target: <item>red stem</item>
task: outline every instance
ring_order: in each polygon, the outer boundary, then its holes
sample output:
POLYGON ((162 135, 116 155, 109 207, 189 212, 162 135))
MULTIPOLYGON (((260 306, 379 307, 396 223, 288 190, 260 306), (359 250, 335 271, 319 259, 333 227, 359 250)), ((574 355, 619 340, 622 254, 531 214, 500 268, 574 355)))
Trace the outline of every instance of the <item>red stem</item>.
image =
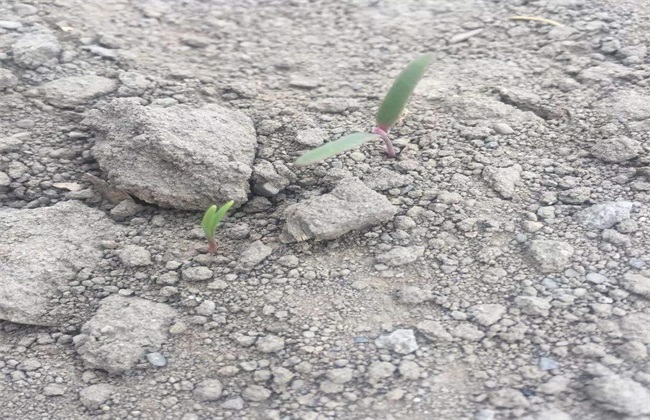
POLYGON ((216 253, 217 249, 217 245, 214 239, 208 239, 208 252, 214 254, 216 253))
POLYGON ((372 129, 372 133, 379 135, 385 143, 387 150, 387 155, 391 158, 396 158, 396 153, 392 143, 388 135, 389 128, 385 125, 381 125, 372 129))

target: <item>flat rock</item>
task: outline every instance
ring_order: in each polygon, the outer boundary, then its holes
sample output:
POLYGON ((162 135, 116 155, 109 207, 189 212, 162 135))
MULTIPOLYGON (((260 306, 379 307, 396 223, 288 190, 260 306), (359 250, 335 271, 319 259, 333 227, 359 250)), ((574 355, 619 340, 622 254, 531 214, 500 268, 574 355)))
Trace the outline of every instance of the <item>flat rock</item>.
POLYGON ((40 67, 52 67, 58 64, 58 58, 62 50, 58 40, 55 35, 48 31, 38 31, 25 34, 12 45, 12 50, 14 61, 17 65, 24 68, 33 69, 40 67))
POLYGON ((157 351, 166 340, 169 327, 176 316, 176 311, 166 304, 158 303, 139 298, 130 298, 117 295, 111 295, 101 301, 98 309, 94 316, 81 327, 81 334, 74 337, 75 348, 88 367, 105 370, 110 373, 123 373, 134 368, 139 361, 145 357, 145 351, 157 351))
POLYGON ((93 269, 101 260, 103 255, 100 246, 102 240, 113 239, 120 234, 121 228, 116 225, 100 211, 88 207, 78 201, 67 201, 49 207, 26 210, 0 210, 0 294, 0 319, 18 323, 37 325, 61 325, 71 314, 68 305, 54 306, 49 302, 63 290, 67 290, 67 284, 82 268, 93 269))
POLYGON ((47 103, 60 108, 73 108, 77 106, 86 104, 93 100, 116 90, 119 85, 116 80, 94 75, 86 75, 84 76, 75 76, 58 79, 39 86, 37 90, 47 103))
POLYGON ((539 239, 532 241, 530 246, 529 251, 539 270, 544 273, 553 273, 560 272, 570 265, 574 252, 574 248, 569 244, 563 241, 539 239))
POLYGON ((628 201, 613 201, 594 205, 584 209, 575 214, 576 220, 585 227, 589 229, 607 229, 624 220, 629 219, 631 211, 633 207, 633 203, 628 201))
POLYGON ((208 105, 197 109, 182 105, 171 106, 166 108, 142 106, 130 99, 115 99, 101 111, 95 110, 90 112, 84 123, 99 133, 92 153, 108 176, 110 184, 144 201, 166 207, 190 210, 203 210, 214 203, 222 203, 233 199, 238 206, 248 201, 249 185, 257 141, 252 121, 243 113, 216 105, 208 105))
POLYGON ((650 392, 640 384, 630 379, 623 378, 616 375, 608 375, 593 379, 586 389, 587 395, 605 409, 630 416, 640 416, 650 414, 650 392))
POLYGON ((286 221, 284 232, 285 236, 295 241, 302 241, 313 239, 317 241, 335 239, 350 231, 366 228, 392 219, 398 210, 387 198, 366 186, 363 182, 356 178, 344 178, 332 192, 289 206, 285 211, 286 221))

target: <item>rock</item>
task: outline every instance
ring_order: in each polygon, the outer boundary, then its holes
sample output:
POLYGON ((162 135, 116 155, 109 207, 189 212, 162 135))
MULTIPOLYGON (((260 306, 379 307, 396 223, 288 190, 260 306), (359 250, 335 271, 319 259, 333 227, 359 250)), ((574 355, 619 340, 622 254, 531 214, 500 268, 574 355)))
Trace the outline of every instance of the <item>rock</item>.
POLYGON ((290 180, 278 174, 272 163, 264 160, 256 164, 253 169, 253 192, 256 194, 267 197, 273 197, 283 190, 290 184, 290 180))
POLYGON ((292 75, 289 82, 289 87, 295 87, 305 89, 312 89, 316 88, 321 85, 319 79, 301 75, 292 75))
POLYGON ((383 335, 375 340, 375 345, 379 348, 385 348, 400 354, 408 354, 413 352, 419 348, 413 330, 411 329, 398 329, 387 335, 383 335))
POLYGON ((61 52, 61 47, 56 37, 50 31, 39 31, 25 34, 12 45, 13 59, 18 66, 29 69, 35 69, 39 67, 52 67, 58 64, 58 58, 61 52))
POLYGON ((620 320, 620 329, 626 339, 639 341, 645 344, 650 344, 650 328, 647 327, 650 325, 650 314, 642 312, 635 312, 624 316, 620 320))
POLYGON ((283 350, 285 345, 285 340, 278 336, 270 334, 259 338, 256 343, 256 347, 260 352, 267 353, 274 353, 283 350))
POLYGON ((265 245, 262 241, 258 240, 249 245, 249 246, 240 253, 239 263, 243 268, 247 269, 251 269, 259 264, 272 254, 273 250, 270 246, 265 245))
POLYGON ((571 264, 574 251, 573 247, 569 244, 563 241, 539 239, 531 241, 529 251, 539 270, 544 273, 554 273, 561 272, 571 264))
POLYGON ((9 69, 0 68, 0 91, 16 86, 18 83, 18 79, 9 69))
POLYGON ((547 300, 542 298, 530 296, 519 296, 514 300, 515 304, 519 307, 524 314, 536 316, 548 316, 551 305, 547 300))
POLYGON ((317 241, 335 239, 350 231, 361 229, 390 220, 397 213, 398 209, 390 203, 386 197, 370 189, 357 178, 344 178, 332 192, 289 206, 285 211, 286 221, 284 232, 285 236, 295 241, 304 241, 312 238, 317 241))
POLYGON ((389 251, 376 257, 376 261, 379 263, 391 266, 399 266, 413 263, 424 254, 425 248, 424 246, 413 246, 409 247, 395 247, 389 251))
MULTIPOLYGON (((650 277, 647 275, 650 274, 646 272, 639 274, 627 272, 623 277, 623 280, 621 281, 621 285, 624 289, 628 291, 642 296, 650 300, 650 277)), ((650 325, 647 327, 650 328, 650 325)))
POLYGON ((413 177, 410 175, 401 174, 386 168, 381 168, 378 170, 372 171, 364 176, 364 181, 367 186, 376 191, 384 191, 405 186, 413 182, 413 177))
POLYGON ((301 130, 297 132, 296 137, 296 142, 304 146, 314 148, 322 145, 327 137, 327 132, 319 128, 311 128, 309 129, 301 130))
POLYGON ((391 362, 385 362, 375 361, 368 367, 367 372, 368 381, 372 384, 379 382, 383 379, 388 378, 392 376, 396 368, 391 362))
POLYGON ((559 200, 564 203, 569 204, 582 204, 586 202, 590 199, 591 193, 591 189, 586 187, 577 187, 573 188, 560 192, 558 196, 559 200))
POLYGON ((210 280, 213 276, 213 271, 207 267, 203 266, 197 266, 193 267, 188 267, 182 270, 182 276, 183 280, 191 282, 204 281, 210 280))
POLYGON ((50 304, 52 299, 68 288, 68 284, 81 269, 92 270, 101 260, 103 255, 100 246, 102 240, 113 239, 121 234, 122 228, 118 227, 99 210, 92 209, 76 201, 67 201, 48 207, 26 210, 0 209, 0 285, 0 319, 18 323, 36 325, 61 325, 69 317, 74 315, 68 305, 50 304))
POLYGON ((539 361, 538 366, 541 370, 546 371, 553 370, 559 368, 559 364, 553 359, 548 357, 540 357, 539 361))
POLYGON ((142 267, 152 265, 151 255, 149 251, 142 247, 137 245, 125 245, 122 249, 118 251, 118 255, 123 264, 128 267, 142 267))
POLYGON ((113 79, 103 77, 94 75, 86 75, 84 76, 75 76, 58 79, 39 86, 37 89, 47 103, 60 108, 73 108, 79 105, 83 105, 95 99, 110 93, 117 89, 117 82, 113 79))
POLYGON ((404 286, 396 291, 396 297, 399 302, 403 304, 407 304, 416 305, 424 302, 432 298, 432 294, 421 289, 421 288, 414 286, 404 286))
POLYGON ((105 370, 110 373, 122 373, 134 368, 145 354, 145 350, 151 351, 159 349, 168 336, 168 329, 176 315, 176 311, 166 304, 158 303, 139 298, 129 298, 117 295, 111 295, 101 301, 98 309, 94 316, 82 326, 80 335, 74 337, 75 348, 88 367, 105 370))
POLYGON ((400 364, 398 368, 400 373, 405 379, 414 380, 419 379, 422 373, 422 370, 419 364, 413 361, 409 360, 403 360, 400 364))
POLYGON ((499 390, 495 392, 490 395, 490 403, 494 406, 498 408, 524 408, 529 406, 529 402, 523 394, 519 391, 515 389, 509 388, 505 388, 499 390))
POLYGON ((338 384, 344 384, 349 382, 353 379, 354 371, 350 368, 338 368, 329 370, 326 374, 327 378, 333 383, 338 384))
POLYGON ((235 397, 228 400, 224 402, 221 406, 224 410, 236 410, 234 411, 242 410, 244 407, 244 401, 243 399, 239 397, 235 397))
POLYGON ((110 212, 112 218, 117 221, 122 221, 130 217, 134 216, 145 209, 145 207, 137 203, 131 199, 126 199, 117 204, 110 212))
POLYGON ((561 375, 551 377, 546 383, 539 386, 539 391, 544 394, 555 395, 563 393, 568 387, 570 383, 570 379, 561 375))
POLYGON ((650 414, 650 392, 640 384, 630 379, 626 379, 615 375, 608 375, 593 379, 586 389, 587 395, 593 400, 600 404, 605 409, 630 416, 640 416, 650 414))
POLYGON ((64 394, 66 390, 66 388, 64 385, 55 383, 50 383, 43 388, 43 394, 46 396, 60 396, 64 394))
POLYGON ((217 400, 222 396, 223 387, 220 381, 216 379, 207 379, 197 384, 193 391, 194 398, 200 401, 212 401, 217 400))
POLYGON ((483 178, 491 188, 495 190, 502 198, 509 199, 513 197, 516 185, 520 182, 522 167, 519 165, 515 165, 506 168, 484 167, 482 174, 483 178))
POLYGON ((636 158, 642 151, 641 143, 633 139, 623 136, 617 137, 598 140, 591 150, 592 155, 601 160, 610 163, 619 163, 636 158))
POLYGON ((418 332, 425 336, 428 339, 434 342, 449 342, 453 340, 452 335, 445 329, 443 325, 438 322, 429 320, 425 320, 417 324, 416 329, 417 327, 418 332))
POLYGON ((119 73, 118 77, 122 85, 118 88, 117 95, 125 97, 133 97, 142 95, 146 91, 153 87, 153 83, 144 75, 134 71, 128 71, 119 73))
POLYGON ((485 335, 482 331, 472 324, 467 322, 461 322, 455 327, 451 330, 451 335, 457 338, 468 341, 473 342, 477 342, 481 340, 485 335))
POLYGON ((593 205, 575 214, 576 220, 585 227, 589 229, 607 229, 624 220, 629 219, 631 211, 633 207, 633 203, 628 201, 623 201, 613 202, 614 201, 593 205))
POLYGON ((535 420, 572 420, 572 417, 567 413, 556 408, 551 408, 547 409, 544 409, 536 413, 535 420))
POLYGON ((0 153, 15 152, 20 150, 23 144, 23 136, 14 135, 14 136, 0 138, 0 153))
POLYGON ((135 100, 123 98, 114 100, 102 110, 92 110, 84 121, 85 126, 98 132, 96 143, 92 151, 100 166, 107 174, 111 185, 144 201, 162 206, 188 210, 204 210, 214 203, 223 203, 234 199, 236 207, 246 202, 257 141, 252 121, 243 113, 216 105, 209 105, 196 109, 183 105, 172 106, 165 108, 140 106, 135 100))
POLYGON ((165 356, 158 352, 151 352, 153 353, 148 353, 146 356, 147 360, 152 366, 159 367, 163 367, 167 365, 167 360, 165 356))
POLYGON ((116 389, 110 384, 101 383, 88 386, 80 391, 79 395, 81 403, 89 410, 96 410, 108 400, 116 389))
POLYGON ((508 124, 501 122, 497 123, 495 123, 492 127, 498 134, 505 135, 509 135, 514 134, 514 130, 508 124))
POLYGON ((250 385, 246 387, 242 393, 243 398, 249 401, 258 402, 266 400, 271 396, 271 391, 261 386, 257 385, 250 385))
POLYGON ((473 317, 476 322, 483 326, 489 326, 499 321, 506 312, 507 308, 502 305, 498 304, 478 304, 480 305, 475 305, 469 308, 469 314, 473 317))
POLYGON ((616 348, 616 352, 624 359, 631 362, 636 362, 640 361, 644 359, 648 356, 648 351, 646 345, 638 341, 630 341, 617 347, 616 348))
POLYGON ((480 29, 477 29, 455 35, 448 39, 448 43, 450 44, 454 44, 462 42, 483 32, 485 30, 482 28, 478 28, 480 29))

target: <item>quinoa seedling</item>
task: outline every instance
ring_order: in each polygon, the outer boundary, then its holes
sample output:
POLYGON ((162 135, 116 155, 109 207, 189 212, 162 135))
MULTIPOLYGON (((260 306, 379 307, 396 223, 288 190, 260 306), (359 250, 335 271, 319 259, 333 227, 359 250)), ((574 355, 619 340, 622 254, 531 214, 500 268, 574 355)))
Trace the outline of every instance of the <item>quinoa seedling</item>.
POLYGON ((210 206, 204 215, 202 222, 202 226, 206 236, 209 245, 208 250, 211 253, 216 253, 217 247, 215 239, 215 233, 218 226, 223 218, 235 202, 231 200, 226 203, 218 209, 216 205, 210 206))
POLYGON ((376 126, 371 133, 354 133, 346 136, 305 153, 294 162, 295 166, 303 166, 319 162, 333 156, 356 147, 370 140, 380 138, 385 142, 388 157, 395 158, 396 154, 392 143, 388 135, 391 128, 399 119, 410 96, 433 60, 433 54, 424 54, 409 63, 405 69, 398 75, 379 108, 376 118, 376 126))

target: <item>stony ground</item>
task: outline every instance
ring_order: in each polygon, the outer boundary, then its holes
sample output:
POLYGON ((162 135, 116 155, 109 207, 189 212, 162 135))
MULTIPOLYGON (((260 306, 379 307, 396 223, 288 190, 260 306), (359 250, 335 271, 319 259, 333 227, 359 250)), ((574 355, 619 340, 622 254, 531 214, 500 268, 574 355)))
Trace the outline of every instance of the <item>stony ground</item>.
POLYGON ((43 0, 19 2, 4 0, 0 5, 0 419, 460 419, 597 420, 650 418, 650 142, 649 4, 644 0, 349 0, 43 0), (378 104, 392 79, 410 59, 431 51, 436 59, 392 134, 401 154, 388 160, 379 141, 306 169, 291 165, 300 152, 351 132, 370 130, 378 104), (230 199, 238 203, 218 233, 219 251, 210 256, 199 225, 205 206, 230 199), (543 17, 563 24, 508 19, 517 15, 543 17))

